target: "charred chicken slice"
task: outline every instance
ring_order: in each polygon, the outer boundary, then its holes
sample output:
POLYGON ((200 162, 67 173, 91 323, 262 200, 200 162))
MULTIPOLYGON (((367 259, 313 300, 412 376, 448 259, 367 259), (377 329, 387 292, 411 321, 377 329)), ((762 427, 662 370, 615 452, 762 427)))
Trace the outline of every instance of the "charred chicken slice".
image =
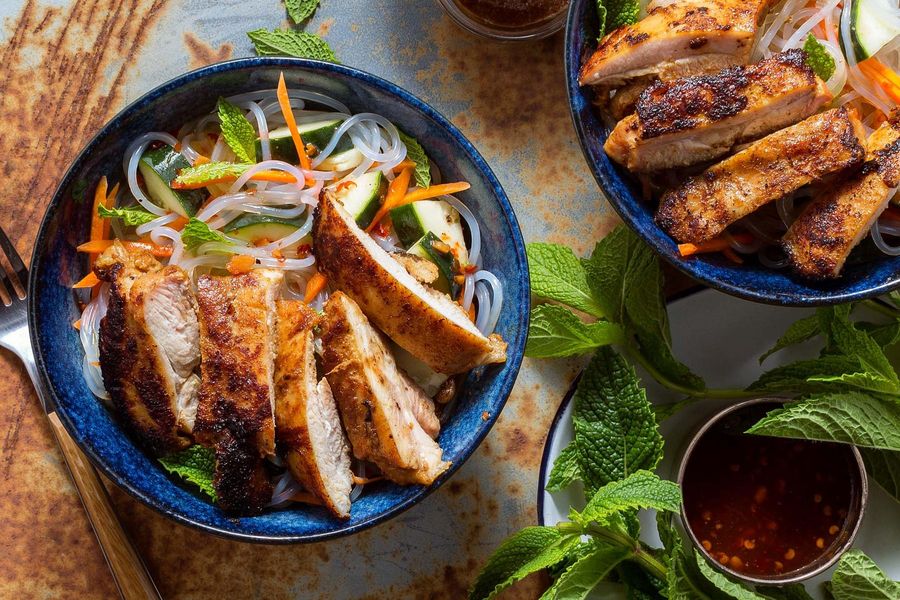
POLYGON ((279 300, 278 305, 278 351, 275 374, 275 413, 277 442, 293 477, 311 493, 321 500, 327 509, 339 518, 348 518, 350 514, 350 492, 353 484, 348 443, 343 431, 331 389, 326 379, 318 380, 313 345, 313 328, 320 317, 303 302, 279 300))
POLYGON ((616 87, 638 77, 662 75, 670 70, 699 72, 706 71, 703 64, 712 62, 719 68, 725 64, 745 64, 749 58, 759 19, 769 4, 769 0, 680 0, 672 3, 661 3, 650 9, 647 16, 637 23, 620 27, 603 38, 594 54, 582 67, 579 79, 581 85, 601 85, 616 87))
POLYGON ((769 202, 783 197, 814 181, 862 163, 865 156, 865 140, 863 127, 856 115, 841 108, 815 115, 797 124, 772 134, 696 176, 691 177, 677 188, 663 195, 656 217, 657 223, 679 242, 703 242, 719 235, 731 224, 769 202))
POLYGON ((667 83, 659 82, 649 87, 639 98, 635 108, 636 112, 618 123, 603 146, 609 156, 632 171, 647 172, 696 164, 723 156, 737 145, 753 140, 805 119, 831 100, 832 94, 806 63, 806 52, 795 49, 778 54, 751 66, 736 66, 714 74, 686 78, 667 83))
POLYGON ((115 243, 98 258, 95 269, 99 278, 109 283, 109 308, 100 325, 99 340, 101 372, 115 409, 125 426, 154 454, 162 455, 188 447, 196 413, 199 381, 194 372, 200 361, 199 334, 195 300, 187 274, 177 266, 162 267, 147 251, 127 251, 121 243, 115 243))
POLYGON ((318 205, 313 230, 314 246, 319 268, 334 286, 351 297, 374 324, 402 347, 437 371, 449 374, 462 373, 480 365, 505 362, 507 346, 497 334, 486 337, 479 332, 463 309, 448 296, 422 284, 360 228, 338 202, 326 197, 318 205))
POLYGON ((405 373, 399 370, 382 334, 374 329, 358 305, 346 294, 337 291, 327 300, 321 334, 323 346, 323 365, 354 454, 357 458, 375 463, 389 479, 401 484, 430 484, 449 467, 449 463, 442 460, 442 450, 434 440, 439 430, 439 424, 431 400, 405 373))
POLYGON ((243 512, 258 512, 271 500, 272 489, 265 472, 264 458, 275 454, 274 391, 274 360, 276 349, 276 299, 283 276, 279 271, 260 269, 238 276, 201 276, 197 285, 200 325, 201 369, 202 379, 195 433, 202 442, 216 449, 216 466, 214 484, 220 504, 225 509, 243 512))
POLYGON ((900 112, 895 111, 888 122, 871 134, 867 142, 867 160, 858 174, 811 201, 792 224, 783 240, 783 246, 794 269, 803 276, 811 278, 833 278, 839 275, 850 252, 865 236, 886 207, 894 190, 900 185, 900 112))

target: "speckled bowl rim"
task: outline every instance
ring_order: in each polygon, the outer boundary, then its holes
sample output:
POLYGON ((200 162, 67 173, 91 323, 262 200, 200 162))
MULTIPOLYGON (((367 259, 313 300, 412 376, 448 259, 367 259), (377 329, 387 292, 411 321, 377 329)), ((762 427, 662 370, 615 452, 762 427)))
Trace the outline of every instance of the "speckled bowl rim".
POLYGON ((680 272, 710 287, 737 297, 762 303, 787 306, 824 306, 871 298, 900 288, 900 258, 886 258, 881 261, 893 260, 893 274, 880 282, 865 283, 865 278, 857 283, 858 289, 847 289, 838 279, 831 288, 827 282, 821 289, 810 288, 792 280, 779 291, 753 288, 717 277, 714 272, 727 270, 707 262, 701 256, 685 260, 675 256, 676 243, 653 222, 646 224, 639 208, 641 201, 627 202, 616 189, 617 184, 628 184, 605 155, 599 156, 592 151, 585 122, 579 115, 579 106, 585 102, 591 104, 578 83, 582 48, 576 46, 576 32, 581 26, 585 12, 594 0, 571 0, 567 17, 564 46, 564 64, 569 110, 584 157, 595 179, 609 201, 624 222, 634 231, 659 255, 680 272))
MULTIPOLYGON (((339 64, 313 60, 283 57, 248 57, 221 62, 184 73, 152 89, 122 109, 95 134, 79 153, 61 180, 43 216, 34 245, 35 252, 45 246, 51 222, 64 199, 63 192, 82 169, 86 160, 108 134, 119 127, 122 121, 133 112, 189 82, 209 75, 250 67, 295 67, 337 73, 359 80, 397 98, 431 119, 462 148, 471 162, 485 177, 513 236, 509 241, 517 264, 517 288, 524 291, 518 305, 510 309, 519 311, 514 330, 520 333, 513 339, 508 341, 507 358, 496 395, 498 399, 473 441, 437 480, 387 510, 361 522, 322 533, 303 535, 274 535, 252 534, 226 529, 201 522, 160 505, 155 498, 134 486, 126 476, 115 471, 98 456, 89 438, 82 438, 66 411, 58 403, 38 341, 37 328, 37 294, 30 291, 28 301, 28 317, 29 333, 42 385, 49 391, 51 405, 46 408, 56 411, 67 431, 97 469, 131 496, 156 512, 184 525, 231 540, 264 544, 289 544, 318 542, 355 534, 389 520, 417 504, 446 482, 472 455, 492 429, 504 407, 513 388, 523 359, 530 311, 530 281, 524 241, 516 215, 499 181, 482 156, 459 130, 445 117, 424 101, 395 84, 365 71, 339 64)), ((28 290, 35 290, 44 257, 37 253, 32 257, 28 290)))

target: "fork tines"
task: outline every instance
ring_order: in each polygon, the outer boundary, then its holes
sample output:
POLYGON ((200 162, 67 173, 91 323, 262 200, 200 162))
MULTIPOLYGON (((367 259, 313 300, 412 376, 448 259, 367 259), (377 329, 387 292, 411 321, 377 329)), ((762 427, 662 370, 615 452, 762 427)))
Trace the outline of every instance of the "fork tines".
POLYGON ((26 287, 28 278, 27 270, 20 256, 2 228, 0 228, 0 248, 7 261, 0 270, 0 300, 6 306, 10 306, 16 299, 24 300, 26 293, 26 287))

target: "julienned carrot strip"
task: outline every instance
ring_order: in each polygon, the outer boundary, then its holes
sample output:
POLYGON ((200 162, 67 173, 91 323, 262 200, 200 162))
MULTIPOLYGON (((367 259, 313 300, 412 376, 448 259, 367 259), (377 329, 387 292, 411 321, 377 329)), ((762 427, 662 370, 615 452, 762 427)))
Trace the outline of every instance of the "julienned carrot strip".
POLYGON ((230 259, 227 266, 227 270, 233 275, 240 275, 248 272, 252 269, 256 262, 254 256, 236 254, 230 259))
POLYGON ((402 169, 407 168, 411 168, 415 169, 416 163, 408 158, 403 161, 395 166, 393 170, 395 173, 399 173, 402 169))
POLYGON ((381 219, 393 208, 394 208, 405 198, 411 178, 413 169, 408 167, 403 169, 400 173, 390 184, 384 201, 372 221, 365 230, 370 233, 378 224, 381 219))
POLYGON ((92 288, 100 283, 99 279, 92 270, 84 278, 73 285, 72 288, 77 289, 92 288))
POLYGON ((194 161, 192 165, 193 166, 197 166, 211 162, 209 158, 203 155, 198 155, 198 156, 194 161))
POLYGON ((327 277, 317 271, 308 281, 306 287, 304 298, 304 302, 308 304, 312 302, 321 292, 327 283, 327 277))
POLYGON ((72 324, 73 328, 74 328, 78 331, 80 331, 81 327, 81 319, 76 319, 72 324))
POLYGON ((184 227, 189 221, 189 219, 183 216, 179 216, 173 221, 168 226, 177 231, 181 231, 184 227))
MULTIPOLYGON (((169 257, 172 253, 172 248, 155 244, 151 242, 137 241, 125 241, 119 240, 128 250, 145 250, 157 257, 169 257)), ((81 252, 96 253, 102 252, 111 246, 117 240, 107 239, 95 240, 82 244, 77 247, 77 251, 81 252)))
MULTIPOLYGON (((256 181, 266 181, 280 183, 296 183, 296 178, 291 174, 283 171, 273 170, 263 170, 251 175, 250 179, 256 181)), ((238 175, 226 175, 220 178, 194 183, 183 184, 173 180, 171 186, 175 189, 200 189, 212 185, 220 183, 228 183, 233 182, 238 179, 238 175)))
POLYGON ((310 170, 311 166, 305 147, 297 127, 295 118, 292 111, 284 77, 282 71, 277 88, 277 98, 287 126, 290 132, 297 151, 302 169, 310 170))
POLYGON ((435 185, 425 188, 420 188, 406 194, 402 200, 396 205, 399 206, 444 195, 448 195, 458 193, 470 189, 470 183, 462 182, 435 185))
POLYGON ((731 261, 736 264, 743 264, 743 259, 729 246, 722 251, 723 255, 731 261))
MULTIPOLYGON (((102 218, 99 214, 99 210, 100 206, 106 206, 108 185, 107 178, 103 175, 96 186, 92 211, 91 224, 89 238, 91 240, 103 239, 110 236, 104 234, 104 229, 109 220, 102 218)), ((89 268, 92 270, 95 261, 99 254, 98 252, 92 252, 89 257, 89 268)))
POLYGON ((879 85, 892 100, 896 102, 900 102, 900 76, 890 68, 883 64, 876 57, 871 57, 857 64, 865 75, 876 81, 879 85))
MULTIPOLYGON (((702 253, 721 252, 730 249, 730 241, 723 236, 720 236, 697 244, 691 243, 678 244, 679 253, 684 257, 702 253)), ((742 243, 748 243, 752 242, 753 237, 749 234, 740 233, 742 234, 733 234, 734 239, 742 243)))

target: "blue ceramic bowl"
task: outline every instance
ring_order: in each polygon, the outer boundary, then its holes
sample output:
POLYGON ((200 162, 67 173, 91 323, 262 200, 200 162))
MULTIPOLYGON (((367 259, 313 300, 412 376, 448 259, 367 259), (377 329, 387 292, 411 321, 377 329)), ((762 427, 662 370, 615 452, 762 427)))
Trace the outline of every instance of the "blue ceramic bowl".
POLYGON ((118 114, 85 147, 63 179, 45 215, 36 243, 30 285, 29 325, 39 367, 66 428, 96 466, 112 480, 148 506, 180 522, 227 537, 266 543, 308 542, 354 533, 391 518, 418 502, 448 479, 470 456, 494 424, 512 388, 521 363, 526 337, 530 298, 528 271, 521 231, 505 193, 482 157, 457 129, 431 107, 395 85, 367 73, 339 65, 289 58, 251 58, 225 62, 187 73, 151 91, 118 114), (77 333, 70 324, 80 315, 71 286, 87 272, 86 258, 74 249, 89 237, 92 189, 103 174, 114 182, 122 177, 122 156, 129 142, 146 131, 170 131, 212 109, 218 97, 276 86, 281 70, 290 86, 319 90, 347 104, 353 112, 375 112, 385 116, 419 140, 439 166, 446 180, 467 180, 473 187, 460 196, 478 217, 482 228, 484 263, 504 284, 505 302, 497 330, 509 344, 506 364, 479 370, 469 375, 455 410, 438 440, 452 466, 434 485, 402 487, 384 482, 369 485, 353 506, 349 521, 338 521, 317 507, 300 506, 245 518, 232 518, 168 475, 133 443, 84 383, 81 374, 82 352, 77 333))
POLYGON ((847 264, 841 278, 832 282, 817 283, 793 276, 788 269, 774 270, 751 261, 737 266, 718 254, 683 258, 679 255, 676 242, 654 222, 655 203, 642 202, 636 181, 622 168, 609 159, 602 148, 609 132, 592 105, 593 93, 591 89, 579 87, 578 72, 584 60, 597 47, 598 25, 595 0, 572 0, 568 16, 565 46, 565 69, 571 112, 584 155, 598 183, 625 223, 635 231, 659 254, 679 270, 701 283, 733 295, 760 302, 796 306, 809 306, 833 304, 866 298, 886 293, 900 286, 900 259, 877 254, 870 260, 847 264))

